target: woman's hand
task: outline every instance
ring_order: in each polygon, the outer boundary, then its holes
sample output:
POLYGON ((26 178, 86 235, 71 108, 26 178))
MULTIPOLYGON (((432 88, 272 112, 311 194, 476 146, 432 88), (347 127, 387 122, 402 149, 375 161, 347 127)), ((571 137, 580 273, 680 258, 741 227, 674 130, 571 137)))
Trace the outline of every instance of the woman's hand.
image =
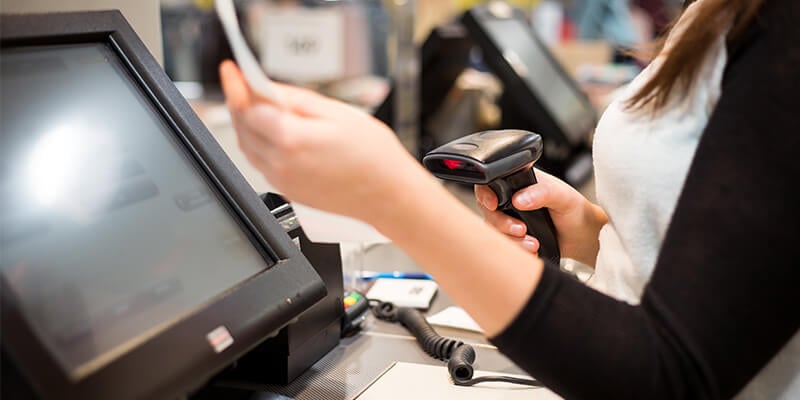
MULTIPOLYGON (((522 189, 512 196, 512 205, 520 211, 534 210, 547 207, 556 228, 561 255, 581 262, 590 266, 594 265, 599 247, 598 238, 600 229, 607 221, 607 217, 600 207, 591 203, 573 187, 551 175, 536 169, 537 184, 522 189)), ((497 210, 498 202, 496 195, 489 187, 475 185, 475 192, 479 207, 485 221, 532 253, 538 254, 539 241, 528 235, 525 223, 497 210)))
POLYGON ((277 89, 283 104, 278 106, 252 92, 237 66, 232 61, 225 61, 220 66, 221 81, 240 146, 247 158, 266 178, 289 198, 317 208, 367 220, 395 201, 392 197, 397 190, 398 175, 421 169, 387 126, 358 109, 304 89, 278 84, 277 89))

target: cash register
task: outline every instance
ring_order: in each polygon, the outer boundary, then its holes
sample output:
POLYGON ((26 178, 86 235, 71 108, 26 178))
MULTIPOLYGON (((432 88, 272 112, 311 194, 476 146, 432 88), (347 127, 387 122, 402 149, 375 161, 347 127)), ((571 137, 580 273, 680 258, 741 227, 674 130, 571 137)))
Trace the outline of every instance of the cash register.
POLYGON ((2 398, 85 399, 187 398, 271 337, 276 337, 327 294, 323 279, 221 149, 118 11, 2 16, 0 22, 0 270, 2 365, 2 398))

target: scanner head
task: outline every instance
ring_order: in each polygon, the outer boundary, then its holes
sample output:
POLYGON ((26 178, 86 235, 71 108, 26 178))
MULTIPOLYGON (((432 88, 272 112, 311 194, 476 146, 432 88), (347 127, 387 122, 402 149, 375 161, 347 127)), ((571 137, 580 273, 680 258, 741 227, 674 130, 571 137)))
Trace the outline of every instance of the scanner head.
POLYGON ((524 169, 530 168, 541 156, 543 147, 541 136, 530 131, 509 129, 510 130, 492 130, 480 132, 465 136, 435 149, 427 154, 423 159, 423 165, 436 176, 442 179, 471 184, 488 184, 500 178, 506 177, 524 169))

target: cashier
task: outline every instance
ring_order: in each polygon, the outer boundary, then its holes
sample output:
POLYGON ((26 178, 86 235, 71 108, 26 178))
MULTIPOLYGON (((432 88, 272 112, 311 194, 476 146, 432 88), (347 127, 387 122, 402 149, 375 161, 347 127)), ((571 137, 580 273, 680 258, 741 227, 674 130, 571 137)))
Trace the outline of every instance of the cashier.
POLYGON ((548 207, 556 227, 561 254, 597 268, 587 287, 537 257, 538 241, 526 233, 524 223, 496 211, 497 199, 486 187, 475 188, 484 221, 452 196, 405 150, 388 127, 363 112, 311 92, 288 86, 278 86, 284 105, 279 107, 252 93, 233 62, 221 65, 223 86, 241 146, 250 161, 290 199, 366 221, 384 233, 436 278, 443 289, 478 321, 498 348, 522 368, 565 398, 800 398, 800 269, 797 265, 800 215, 800 163, 796 154, 800 146, 800 104, 800 2, 793 0, 700 0, 685 9, 658 56, 606 110, 595 132, 594 151, 598 205, 556 178, 537 171, 541 183, 517 192, 512 202, 520 211, 548 207))

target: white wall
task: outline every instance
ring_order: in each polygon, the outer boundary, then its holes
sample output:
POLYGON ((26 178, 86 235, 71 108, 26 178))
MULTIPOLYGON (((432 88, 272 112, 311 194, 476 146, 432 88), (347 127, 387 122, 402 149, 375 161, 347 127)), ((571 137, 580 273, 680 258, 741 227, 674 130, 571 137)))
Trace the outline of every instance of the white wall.
POLYGON ((119 9, 157 60, 163 65, 159 0, 0 0, 0 13, 35 13, 65 11, 97 10, 110 9, 119 9))

